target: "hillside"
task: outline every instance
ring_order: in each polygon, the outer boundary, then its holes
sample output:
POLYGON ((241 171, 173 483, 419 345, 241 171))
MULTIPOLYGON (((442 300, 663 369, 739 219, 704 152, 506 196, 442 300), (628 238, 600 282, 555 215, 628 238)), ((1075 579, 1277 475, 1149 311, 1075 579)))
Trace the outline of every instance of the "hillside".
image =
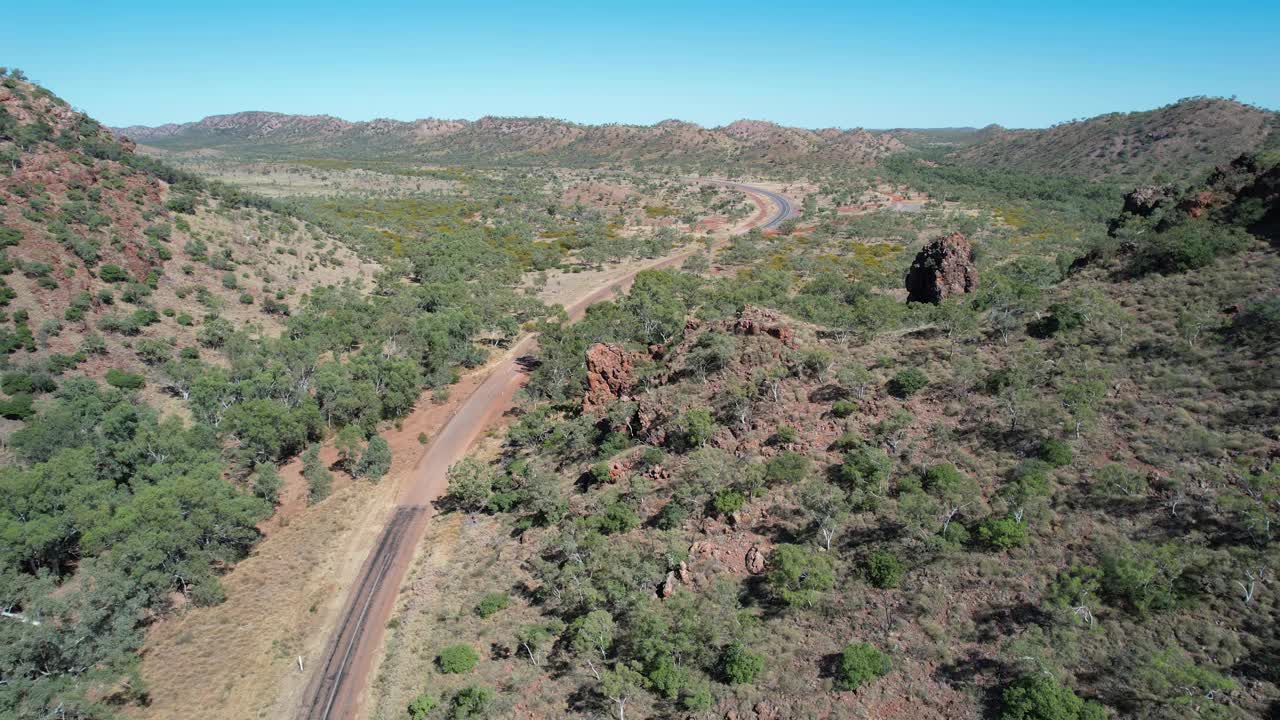
POLYGON ((41 87, 10 79, 0 90, 0 128, 10 162, 0 178, 0 229, 6 246, 3 285, 9 312, 25 319, 4 336, 11 365, 51 365, 100 379, 110 369, 159 378, 156 369, 183 346, 193 346, 214 327, 250 327, 267 336, 277 335, 299 300, 320 286, 369 281, 378 266, 362 260, 323 231, 307 222, 271 211, 269 203, 164 167, 136 153, 130 143, 118 143, 109 132, 41 87))
POLYGON ((910 147, 953 146, 966 146, 987 140, 996 135, 1006 132, 1005 128, 993 124, 981 128, 969 127, 925 128, 899 128, 886 131, 910 147))
POLYGON ((1135 194, 1109 227, 1090 211, 1095 184, 1057 186, 1051 202, 990 195, 1005 221, 960 206, 808 219, 792 234, 740 237, 716 256, 712 273, 646 272, 627 296, 595 309, 580 324, 546 326, 523 404, 504 433, 450 471, 448 498, 402 595, 373 695, 375 717, 514 717, 806 718, 845 717, 1035 720, 1258 718, 1280 709, 1280 638, 1272 621, 1278 605, 1280 478, 1275 345, 1280 336, 1274 220, 1280 200, 1275 169, 1243 157, 1150 208, 1135 194), (902 302, 907 266, 942 276, 966 268, 941 302, 902 302), (949 232, 920 254, 922 229, 949 232), (1069 197, 1082 207, 1075 217, 1060 212, 1069 197))
POLYGON ((1191 98, 1150 111, 1108 114, 1061 124, 1045 130, 999 130, 992 138, 956 153, 959 158, 989 167, 1038 173, 1065 174, 1096 179, 1145 179, 1160 175, 1181 181, 1202 175, 1211 167, 1263 147, 1280 124, 1280 114, 1220 98, 1191 98))
POLYGON ((409 122, 390 120, 350 122, 327 116, 304 116, 262 112, 242 112, 179 125, 118 128, 117 134, 156 148, 172 151, 211 150, 248 157, 311 157, 409 160, 436 163, 505 164, 557 163, 569 166, 621 164, 689 166, 733 166, 765 168, 780 165, 867 165, 905 147, 892 136, 860 130, 806 130, 757 121, 739 121, 720 128, 707 128, 673 119, 650 126, 620 125, 582 125, 553 119, 485 117, 475 121, 426 119, 409 122))
POLYGON ((328 656, 349 656, 335 626, 354 616, 386 640, 370 672, 348 665, 359 707, 373 720, 927 718, 970 720, 1246 720, 1280 713, 1280 294, 1280 171, 1274 113, 1205 98, 1041 130, 944 128, 888 131, 805 130, 750 120, 710 129, 674 120, 651 126, 587 126, 540 118, 349 122, 326 116, 239 113, 182 125, 110 131, 18 72, 0 70, 0 718, 140 719, 294 717, 328 656), (379 580, 379 529, 398 502, 420 510, 446 482, 403 583, 379 580), (675 165, 766 175, 734 189, 658 171, 675 165), (388 598, 341 611, 368 581, 388 598))
MULTIPOLYGON (((47 90, 6 69, 0 76, 0 440, 0 717, 110 718, 150 700, 138 670, 147 629, 193 606, 219 606, 227 594, 220 578, 248 554, 279 507, 321 503, 335 487, 379 479, 391 469, 393 451, 378 430, 407 416, 426 390, 449 386, 462 367, 480 364, 546 308, 519 286, 537 250, 554 267, 562 248, 536 241, 536 225, 473 224, 476 207, 460 201, 385 198, 286 206, 177 170, 142 154, 47 90), (279 469, 301 455, 304 473, 279 469), (320 449, 341 433, 343 450, 320 449)), ((533 213, 506 195, 502 208, 533 213)))

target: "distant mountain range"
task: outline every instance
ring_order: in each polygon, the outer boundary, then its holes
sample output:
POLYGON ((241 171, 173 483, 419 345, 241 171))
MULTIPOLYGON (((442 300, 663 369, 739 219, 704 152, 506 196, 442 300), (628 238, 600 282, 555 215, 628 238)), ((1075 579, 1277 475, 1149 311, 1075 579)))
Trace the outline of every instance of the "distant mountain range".
POLYGON ((1026 172, 1067 174, 1095 178, 1191 177, 1244 153, 1275 146, 1280 138, 1280 114, 1223 98, 1191 98, 1154 110, 1103 115, 1043 129, 1016 130, 994 125, 978 128, 897 129, 884 131, 794 128, 763 121, 742 120, 714 129, 672 119, 649 126, 615 124, 586 125, 548 118, 485 117, 475 121, 431 119, 351 122, 330 116, 251 112, 212 116, 193 123, 117 128, 114 132, 146 145, 173 152, 212 151, 239 157, 291 157, 373 159, 466 164, 659 165, 775 169, 848 166, 867 167, 908 147, 949 149, 957 161, 1026 172))
POLYGON ((217 150, 240 156, 291 156, 368 158, 487 164, 498 163, 552 162, 574 165, 631 163, 686 165, 696 164, 770 166, 820 164, 872 165, 883 156, 906 149, 902 142, 890 134, 859 129, 807 130, 758 121, 741 120, 722 127, 710 128, 671 119, 651 126, 623 125, 582 125, 554 119, 486 117, 474 121, 427 119, 408 122, 382 119, 365 122, 351 122, 328 116, 311 116, 261 112, 244 112, 210 117, 189 124, 117 128, 116 133, 147 145, 171 151, 217 150))

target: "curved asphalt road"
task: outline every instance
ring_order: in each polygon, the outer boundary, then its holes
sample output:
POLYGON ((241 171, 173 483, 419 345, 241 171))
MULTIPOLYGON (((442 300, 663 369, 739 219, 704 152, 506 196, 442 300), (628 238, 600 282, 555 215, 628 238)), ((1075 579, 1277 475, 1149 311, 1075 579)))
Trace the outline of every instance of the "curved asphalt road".
MULTIPOLYGON (((536 335, 522 338, 461 405, 431 441, 414 470, 413 479, 403 488, 397 505, 350 590, 336 629, 317 672, 309 683, 299 717, 303 720, 334 720, 360 717, 362 696, 374 658, 381 645, 382 635, 414 552, 423 535, 435 500, 442 496, 447 486, 446 469, 463 458, 479 435, 513 405, 514 395, 527 378, 520 362, 536 350, 536 335)), ((751 185, 729 181, 686 178, 691 181, 711 183, 740 190, 752 198, 760 209, 751 226, 771 230, 795 214, 793 204, 783 195, 751 185)), ((571 322, 580 319, 590 305, 612 298, 617 292, 627 290, 640 270, 674 267, 701 249, 693 248, 654 262, 604 284, 566 308, 571 322)))
POLYGON ((757 195, 766 197, 774 204, 777 210, 767 221, 757 226, 764 230, 775 230, 784 222, 797 214, 795 208, 788 198, 778 193, 758 187, 731 181, 709 180, 701 180, 705 182, 736 189, 751 195, 757 195))

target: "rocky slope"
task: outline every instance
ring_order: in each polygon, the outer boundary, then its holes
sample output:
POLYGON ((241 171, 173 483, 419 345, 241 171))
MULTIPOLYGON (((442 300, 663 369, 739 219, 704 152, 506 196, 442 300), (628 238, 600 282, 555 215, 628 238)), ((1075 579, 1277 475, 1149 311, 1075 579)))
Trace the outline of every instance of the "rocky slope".
POLYGON ((1160 173, 1176 180, 1199 176, 1210 167, 1263 147, 1280 123, 1280 114, 1230 100, 1215 98, 1191 98, 1150 111, 1108 114, 1066 123, 1042 130, 997 130, 990 139, 957 152, 959 158, 987 166, 1031 172, 1065 174, 1093 178, 1150 178, 1160 173))
POLYGON ((116 134, 162 149, 178 151, 213 149, 244 155, 284 154, 330 157, 376 157, 441 162, 512 163, 553 161, 572 165, 622 163, 666 164, 684 166, 708 163, 765 166, 784 164, 869 164, 906 146, 890 135, 860 130, 812 130, 785 127, 762 121, 739 121, 718 129, 670 119, 651 126, 623 125, 581 125, 554 119, 485 117, 475 121, 428 119, 406 122, 382 119, 366 122, 349 122, 328 116, 307 116, 260 112, 244 112, 210 117, 189 124, 118 128, 116 134))
POLYGON ((5 352, 3 367, 58 374, 72 368, 97 379, 112 370, 149 376, 180 348, 209 343, 226 329, 250 324, 262 332, 276 333, 303 294, 317 287, 371 274, 372 268, 315 226, 272 211, 266 202, 170 169, 134 152, 132 143, 118 141, 103 127, 42 87, 7 77, 0 86, 0 305, 4 311, 0 342, 5 352))

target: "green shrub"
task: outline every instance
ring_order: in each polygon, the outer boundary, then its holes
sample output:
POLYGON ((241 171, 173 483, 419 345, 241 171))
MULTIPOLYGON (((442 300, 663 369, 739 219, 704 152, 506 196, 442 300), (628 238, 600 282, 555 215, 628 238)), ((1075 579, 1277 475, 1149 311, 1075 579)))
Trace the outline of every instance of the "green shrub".
POLYGON ((775 432, 774 437, 775 443, 784 445, 795 442, 797 438, 797 432, 795 428, 788 426, 779 426, 775 432))
POLYGON ((1245 345, 1265 351, 1280 345, 1280 297, 1275 297, 1251 304, 1235 318, 1230 327, 1229 334, 1245 345))
POLYGON ((1023 677, 1004 690, 1002 697, 1004 707, 999 720, 1106 720, 1106 711, 1100 704, 1080 698, 1071 689, 1064 687, 1054 678, 1041 672, 1023 677))
POLYGON ((479 659, 478 653, 471 645, 463 644, 457 644, 445 648, 440 652, 436 659, 440 672, 447 674, 464 674, 473 670, 478 663, 479 659))
POLYGON ((958 488, 966 484, 969 479, 953 465, 944 463, 932 466, 927 469, 923 477, 923 486, 928 490, 937 494, 950 494, 954 488, 958 488))
POLYGON ((1070 445, 1060 440, 1050 439, 1043 442, 1040 446, 1038 453, 1040 459, 1047 463, 1053 468, 1062 467, 1070 464, 1073 458, 1073 454, 1070 445))
POLYGON ((1083 311, 1073 303, 1067 302, 1061 302, 1050 305, 1046 316, 1036 324, 1033 330, 1036 335, 1046 337, 1052 336, 1060 332, 1078 329, 1084 325, 1086 317, 1083 311))
POLYGON ((282 486, 283 482, 275 465, 270 462, 256 464, 252 485, 252 491, 254 495, 274 505, 279 501, 279 491, 282 486))
POLYGON ((122 389, 133 390, 142 388, 145 384, 145 379, 142 375, 130 373, 124 371, 116 368, 111 368, 106 371, 104 378, 109 385, 122 389))
POLYGON ((768 565, 767 582, 774 596, 787 605, 795 607, 802 606, 813 606, 823 594, 834 586, 835 576, 832 561, 827 555, 818 553, 814 549, 798 545, 783 544, 777 546, 769 557, 768 565))
POLYGON ((432 696, 424 692, 420 694, 411 701, 407 708, 410 720, 426 720, 437 704, 437 700, 432 696))
POLYGON ((592 465, 588 470, 586 474, 592 483, 603 485, 611 482, 612 480, 609 463, 605 462, 600 462, 592 465))
POLYGON ((622 533, 633 529, 639 525, 639 518, 632 507, 622 500, 614 500, 606 505, 603 511, 594 518, 596 529, 606 535, 622 533))
POLYGON ((486 594, 479 602, 474 609, 475 614, 483 618, 487 618, 508 607, 510 603, 510 597, 508 593, 495 592, 486 594))
POLYGON ((105 264, 99 270, 99 277, 102 281, 110 283, 116 283, 128 281, 129 277, 126 271, 118 265, 110 264, 105 264))
POLYGON ((33 397, 29 394, 17 394, 6 400, 0 400, 0 416, 8 419, 23 420, 35 414, 33 406, 33 397))
POLYGON ((166 200, 165 207, 172 212, 190 214, 195 212, 195 199, 192 195, 174 193, 166 200))
POLYGON ((1206 267, 1217 258, 1239 252, 1248 246, 1249 235, 1240 229, 1221 225, 1206 219, 1183 222, 1163 232, 1145 233, 1133 260, 1132 268, 1135 273, 1179 273, 1206 267))
POLYGON ((682 689, 688 685, 691 679, 690 669, 677 663, 671 655, 665 653, 650 665, 645 674, 649 681, 651 690, 660 695, 670 700, 677 699, 682 689))
POLYGON ((1191 566, 1191 560, 1186 551, 1174 545, 1128 544, 1111 550, 1103 555, 1101 564, 1103 593, 1108 599, 1125 605, 1138 614, 1145 615, 1151 612, 1168 610, 1181 606, 1191 593, 1185 575, 1191 566))
POLYGON ((19 243, 22 238, 22 232, 16 228, 6 227, 0 226, 0 248, 15 246, 19 243))
POLYGON ((606 434, 598 446, 596 454, 599 458, 607 459, 614 456, 628 447, 630 443, 629 438, 623 433, 612 431, 606 434))
POLYGON ((34 384, 31 377, 27 372, 6 372, 0 379, 0 388, 5 393, 9 395, 24 394, 29 394, 33 392, 34 388, 34 384))
POLYGON ((843 690, 853 690, 886 674, 890 669, 890 659, 870 643, 855 643, 846 646, 841 654, 836 673, 836 686, 843 690))
POLYGON ((745 495, 739 491, 731 489, 724 489, 714 495, 712 502, 712 507, 717 514, 724 517, 732 515, 740 510, 745 505, 746 499, 745 495))
POLYGON ((962 547, 968 544, 970 540, 970 534, 968 529, 962 523, 954 521, 945 525, 943 529, 939 532, 939 536, 946 545, 955 548, 962 547))
POLYGON ((665 459, 665 454, 660 448, 654 447, 645 447, 638 456, 638 463, 641 468, 647 468, 661 465, 665 459))
POLYGON ((888 388, 891 394, 901 399, 908 398, 929 384, 929 379, 922 371, 916 368, 909 368, 899 372, 890 380, 888 388))
POLYGON ((465 458, 449 468, 447 472, 447 497, 457 508, 467 512, 477 512, 484 508, 493 492, 494 484, 494 475, 490 467, 472 458, 465 458))
POLYGON ((845 432, 834 441, 830 447, 831 450, 845 452, 853 450, 862 447, 866 444, 865 440, 859 435, 853 432, 845 432))
POLYGON ((866 575, 869 582, 875 587, 882 589, 897 588, 906 572, 906 565, 893 554, 885 551, 879 551, 870 555, 866 562, 866 575))
POLYGON ((682 709, 694 713, 703 713, 711 708, 715 701, 709 682, 705 680, 692 680, 681 692, 680 705, 682 709))
POLYGON ((772 483, 794 484, 804 479, 808 473, 810 464, 809 458, 802 454, 791 451, 785 451, 765 462, 765 482, 772 483))
POLYGON ((702 446, 711 439, 716 426, 711 411, 704 408, 696 408, 686 412, 676 421, 677 438, 681 446, 685 449, 692 449, 702 446))
POLYGON ((1024 545, 1027 539, 1027 528, 1025 524, 1011 517, 996 519, 988 519, 981 524, 978 529, 978 538, 984 544, 995 549, 1006 550, 1024 545))
POLYGON ((388 443, 381 435, 375 434, 368 442, 357 466, 357 473, 375 483, 380 481, 391 468, 393 457, 388 443))
POLYGON ((332 485, 332 475, 319 456, 319 445, 313 443, 303 455, 303 468, 302 473, 308 484, 308 501, 313 504, 322 501, 330 494, 332 485))
POLYGON ((849 400, 840 400, 832 404, 831 411, 832 415, 838 418, 846 418, 854 414, 858 409, 858 404, 849 400))
POLYGON ((159 322, 159 314, 154 310, 147 308, 140 308, 129 315, 130 322, 140 328, 148 326, 159 322))
POLYGON ((1093 491, 1103 496, 1124 500, 1129 499, 1143 499, 1149 491, 1149 483, 1146 476, 1119 463, 1110 463, 1095 471, 1092 486, 1093 491))
POLYGON ((680 527, 687 519, 689 515, 689 511, 682 503, 675 501, 670 501, 663 506, 656 516, 655 523, 659 529, 668 530, 674 529, 680 527))
POLYGON ((734 642, 726 647, 722 653, 720 664, 720 674, 726 684, 737 685, 752 683, 764 667, 764 656, 750 652, 742 643, 734 642))
POLYGON ((459 691, 452 699, 448 715, 449 720, 476 720, 487 717, 491 710, 496 698, 495 691, 485 686, 469 686, 459 691))
POLYGON ((892 467, 890 459, 883 450, 866 445, 862 445, 846 453, 837 473, 840 479, 856 488, 881 488, 886 484, 892 467))

